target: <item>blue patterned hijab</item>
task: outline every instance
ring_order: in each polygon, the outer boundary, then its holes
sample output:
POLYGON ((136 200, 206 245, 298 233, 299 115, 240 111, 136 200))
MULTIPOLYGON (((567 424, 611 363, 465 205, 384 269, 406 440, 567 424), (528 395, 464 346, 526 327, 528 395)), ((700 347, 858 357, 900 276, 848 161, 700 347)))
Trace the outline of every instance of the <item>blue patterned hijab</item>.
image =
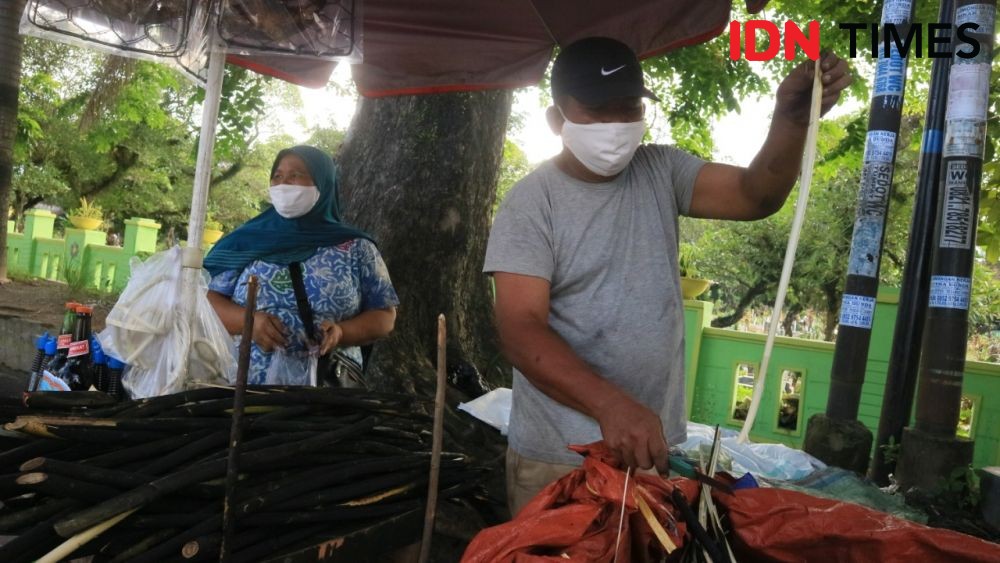
POLYGON ((374 241, 372 235, 342 222, 340 210, 336 167, 331 157, 323 151, 311 146, 297 146, 279 151, 270 172, 272 177, 280 161, 287 155, 294 154, 304 161, 320 193, 318 201, 310 211, 301 217, 285 219, 272 207, 261 213, 218 241, 205 258, 204 267, 213 276, 228 270, 241 271, 255 259, 282 265, 306 260, 320 248, 333 246, 352 239, 363 238, 374 241))

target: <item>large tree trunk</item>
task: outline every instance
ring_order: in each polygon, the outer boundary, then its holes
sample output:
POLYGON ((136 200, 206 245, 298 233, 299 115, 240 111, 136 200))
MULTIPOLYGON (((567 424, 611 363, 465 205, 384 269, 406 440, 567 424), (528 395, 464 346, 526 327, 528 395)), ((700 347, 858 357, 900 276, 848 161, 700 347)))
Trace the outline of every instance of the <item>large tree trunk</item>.
POLYGON ((0 283, 7 283, 7 216, 11 190, 13 159, 13 147, 17 129, 17 114, 21 64, 22 37, 18 34, 18 25, 27 0, 9 0, 0 3, 0 214, 4 219, 0 224, 0 283))
POLYGON ((338 157, 341 197, 347 220, 375 235, 401 301, 395 333, 375 347, 370 376, 377 388, 426 392, 434 363, 436 319, 441 312, 447 316, 450 370, 476 368, 493 383, 502 382, 498 349, 492 318, 492 292, 488 277, 481 273, 512 96, 510 90, 362 99, 338 157))

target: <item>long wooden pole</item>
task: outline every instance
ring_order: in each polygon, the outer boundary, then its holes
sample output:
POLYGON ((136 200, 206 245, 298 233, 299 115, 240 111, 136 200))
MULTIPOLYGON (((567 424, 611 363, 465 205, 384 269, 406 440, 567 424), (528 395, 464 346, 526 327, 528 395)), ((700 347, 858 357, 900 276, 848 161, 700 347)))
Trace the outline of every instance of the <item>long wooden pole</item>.
POLYGON ((424 526, 419 559, 419 563, 425 563, 429 560, 431 541, 436 513, 440 468, 440 462, 443 438, 443 420, 446 384, 446 326, 445 317, 442 313, 438 318, 437 341, 437 382, 435 400, 431 463, 428 488, 428 498, 425 513, 424 526))
POLYGON ((223 534, 220 551, 220 562, 225 563, 229 560, 235 528, 233 505, 239 473, 239 456, 241 448, 244 407, 251 349, 258 284, 257 276, 250 276, 248 283, 247 299, 245 308, 243 328, 239 351, 239 356, 235 388, 226 477, 225 482, 225 495, 223 513, 223 534))

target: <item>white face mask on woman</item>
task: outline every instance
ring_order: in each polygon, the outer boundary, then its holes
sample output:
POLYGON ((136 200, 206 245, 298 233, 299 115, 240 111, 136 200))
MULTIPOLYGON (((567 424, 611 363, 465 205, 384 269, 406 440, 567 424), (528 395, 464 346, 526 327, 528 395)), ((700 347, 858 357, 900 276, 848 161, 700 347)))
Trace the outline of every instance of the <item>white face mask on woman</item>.
POLYGON ((269 191, 271 202, 278 214, 287 219, 295 218, 305 215, 315 206, 320 196, 320 192, 316 186, 306 186, 286 184, 278 184, 270 187, 269 191))
POLYGON ((645 120, 623 123, 603 123, 581 124, 570 121, 557 106, 564 119, 561 131, 563 142, 573 155, 590 171, 601 176, 613 176, 619 173, 628 165, 641 142, 646 130, 645 120))

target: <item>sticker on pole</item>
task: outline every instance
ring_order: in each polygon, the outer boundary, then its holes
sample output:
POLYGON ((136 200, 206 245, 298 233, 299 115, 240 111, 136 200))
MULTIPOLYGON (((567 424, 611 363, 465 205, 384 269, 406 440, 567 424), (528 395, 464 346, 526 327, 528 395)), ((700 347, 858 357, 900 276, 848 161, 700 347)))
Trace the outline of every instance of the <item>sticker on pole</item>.
POLYGON ((989 99, 989 87, 991 68, 991 64, 957 64, 951 66, 946 114, 946 120, 963 119, 978 120, 982 121, 986 119, 989 99))
POLYGON ((848 268, 848 275, 871 277, 876 277, 879 266, 883 223, 881 219, 875 219, 859 217, 855 223, 848 268))
POLYGON ((930 290, 929 307, 968 310, 970 297, 971 282, 969 278, 954 276, 932 276, 930 290))
POLYGON ((893 131, 877 130, 873 130, 867 132, 863 163, 874 162, 892 163, 894 157, 896 140, 896 135, 893 131))
POLYGON ((899 25, 906 21, 909 21, 912 10, 912 0, 888 0, 884 3, 882 15, 882 24, 887 23, 899 25))
POLYGON ((858 195, 856 213, 848 271, 850 275, 873 277, 877 276, 885 221, 892 178, 893 168, 892 163, 876 162, 866 162, 863 166, 861 184, 858 195))
POLYGON ((970 157, 982 159, 984 155, 986 135, 986 124, 984 120, 957 119, 946 121, 945 141, 942 153, 942 157, 970 157))
POLYGON ((992 36, 995 18, 995 6, 983 3, 981 4, 969 4, 956 8, 955 13, 955 25, 960 26, 966 23, 978 24, 979 28, 975 32, 988 36, 992 36))
POLYGON ((872 326, 875 307, 876 305, 876 299, 871 297, 848 294, 844 293, 842 300, 839 323, 843 326, 850 326, 870 330, 872 326))
POLYGON ((973 235, 972 225, 973 215, 973 197, 970 191, 970 183, 968 179, 967 163, 963 161, 948 161, 945 173, 945 190, 943 202, 942 219, 939 247, 946 248, 969 249, 972 243, 973 235))
POLYGON ((874 83, 874 97, 885 96, 890 96, 899 97, 903 95, 906 73, 906 59, 902 57, 897 46, 891 45, 889 58, 878 58, 874 83))

